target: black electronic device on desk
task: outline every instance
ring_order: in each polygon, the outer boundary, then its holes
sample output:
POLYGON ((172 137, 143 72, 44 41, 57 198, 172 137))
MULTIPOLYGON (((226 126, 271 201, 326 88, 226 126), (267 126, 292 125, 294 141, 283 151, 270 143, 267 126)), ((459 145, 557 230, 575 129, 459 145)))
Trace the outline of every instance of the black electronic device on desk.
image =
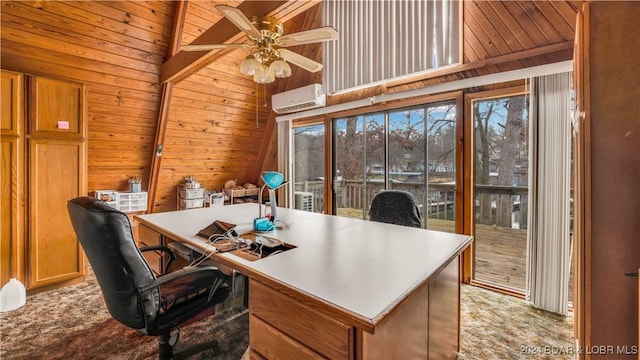
POLYGON ((237 235, 235 229, 236 225, 227 222, 216 220, 206 227, 200 230, 197 234, 198 236, 206 238, 210 241, 216 240, 222 237, 236 237, 237 235))
POLYGON ((218 251, 222 252, 247 248, 249 242, 239 238, 235 229, 236 225, 227 222, 216 220, 213 223, 202 229, 196 234, 199 236, 205 238, 211 242, 218 251))

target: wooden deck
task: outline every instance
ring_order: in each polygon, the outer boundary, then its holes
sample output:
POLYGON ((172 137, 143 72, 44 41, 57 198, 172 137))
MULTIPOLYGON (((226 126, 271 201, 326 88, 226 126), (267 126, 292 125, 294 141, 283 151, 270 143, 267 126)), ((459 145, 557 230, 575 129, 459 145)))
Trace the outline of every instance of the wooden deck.
MULTIPOLYGON (((512 229, 487 225, 476 225, 474 279, 490 282, 520 290, 525 289, 526 283, 526 230, 512 229)), ((451 232, 455 229, 452 221, 446 221, 429 219, 428 229, 451 232)))
MULTIPOLYGON (((526 246, 527 230, 512 229, 487 225, 476 225, 475 244, 475 254, 474 279, 512 288, 518 290, 524 291, 526 284, 526 246)), ((454 222, 441 220, 429 219, 428 229, 450 232, 454 231, 454 222)), ((573 297, 572 270, 569 281, 569 302, 573 297)))

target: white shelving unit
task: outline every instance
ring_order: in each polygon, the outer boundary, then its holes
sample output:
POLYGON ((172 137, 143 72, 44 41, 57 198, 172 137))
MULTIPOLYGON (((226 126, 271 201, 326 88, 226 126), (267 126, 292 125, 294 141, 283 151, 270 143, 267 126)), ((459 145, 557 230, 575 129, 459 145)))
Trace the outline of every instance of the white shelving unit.
POLYGON ((256 189, 222 189, 224 194, 226 194, 229 198, 229 203, 232 204, 236 203, 235 199, 241 199, 243 203, 251 200, 257 200, 259 189, 255 188, 256 189))
POLYGON ((204 206, 204 194, 205 190, 204 188, 192 189, 187 189, 183 186, 179 185, 177 188, 177 209, 180 210, 195 208, 200 208, 204 206))
POLYGON ((97 190, 93 192, 93 196, 106 202, 110 206, 121 211, 126 213, 143 212, 147 210, 148 198, 148 192, 122 192, 111 190, 97 190))

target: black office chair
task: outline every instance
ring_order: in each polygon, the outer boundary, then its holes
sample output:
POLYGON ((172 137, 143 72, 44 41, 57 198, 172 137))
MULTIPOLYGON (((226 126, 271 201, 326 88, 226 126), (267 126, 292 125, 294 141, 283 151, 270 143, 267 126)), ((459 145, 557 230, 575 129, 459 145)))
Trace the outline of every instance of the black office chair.
POLYGON ((399 190, 382 190, 373 197, 369 213, 370 220, 374 221, 421 228, 421 220, 420 211, 415 196, 410 192, 399 190))
POLYGON ((179 337, 177 326, 191 319, 226 299, 230 292, 226 277, 214 266, 199 266, 165 273, 175 256, 170 248, 162 246, 155 246, 140 248, 136 246, 128 216, 98 199, 89 197, 79 197, 69 201, 67 207, 74 230, 88 258, 101 289, 108 309, 113 318, 145 335, 159 336, 159 359, 169 359, 173 357, 173 348, 179 337), (165 274, 156 276, 140 251, 160 251, 168 254, 169 262, 164 270, 165 274))

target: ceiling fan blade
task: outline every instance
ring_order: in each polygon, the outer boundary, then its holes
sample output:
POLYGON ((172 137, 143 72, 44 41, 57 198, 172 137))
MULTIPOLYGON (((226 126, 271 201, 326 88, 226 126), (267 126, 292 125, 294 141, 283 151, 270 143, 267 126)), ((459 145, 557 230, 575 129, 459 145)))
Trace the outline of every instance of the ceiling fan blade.
POLYGON ((250 38, 255 39, 261 39, 261 33, 241 11, 236 8, 224 5, 218 5, 214 7, 218 11, 230 21, 240 29, 246 33, 250 38))
POLYGON ((333 28, 328 26, 300 32, 299 32, 282 36, 278 39, 282 46, 285 47, 305 44, 323 42, 337 40, 340 34, 333 28))
POLYGON ((279 51, 281 56, 287 61, 293 64, 310 72, 317 72, 323 69, 323 65, 317 62, 287 49, 280 49, 279 51))
POLYGON ((252 45, 241 43, 231 43, 227 44, 194 44, 181 46, 181 50, 188 51, 206 51, 218 49, 233 48, 244 48, 249 47, 252 45))

